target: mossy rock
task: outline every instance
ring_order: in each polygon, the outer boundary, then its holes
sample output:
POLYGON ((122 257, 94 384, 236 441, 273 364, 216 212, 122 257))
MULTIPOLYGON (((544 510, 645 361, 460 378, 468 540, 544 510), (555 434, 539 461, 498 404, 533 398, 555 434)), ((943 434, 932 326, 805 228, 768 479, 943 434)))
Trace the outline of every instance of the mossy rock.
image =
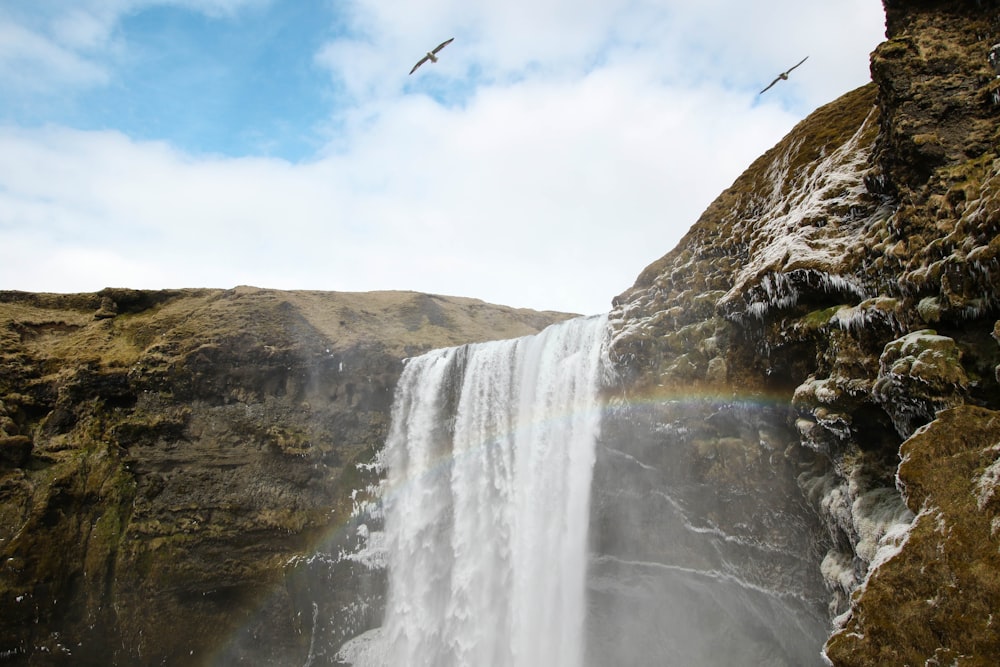
POLYGON ((974 407, 964 406, 940 412, 939 417, 902 444, 899 476, 908 506, 917 516, 901 549, 872 573, 864 587, 856 592, 849 621, 830 638, 825 650, 835 665, 847 667, 939 664, 1000 665, 1000 622, 994 617, 1000 606, 1000 478, 1000 412, 974 407))

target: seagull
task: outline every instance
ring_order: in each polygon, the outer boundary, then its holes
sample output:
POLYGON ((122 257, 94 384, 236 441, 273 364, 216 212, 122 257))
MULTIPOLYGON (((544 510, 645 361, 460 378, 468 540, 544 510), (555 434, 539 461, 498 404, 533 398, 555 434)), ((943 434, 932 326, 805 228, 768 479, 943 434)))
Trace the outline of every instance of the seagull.
POLYGON ((412 75, 421 65, 429 60, 430 61, 436 63, 438 59, 435 54, 436 54, 455 39, 451 38, 440 44, 432 50, 430 51, 414 65, 409 74, 412 75))
POLYGON ((787 80, 789 73, 803 63, 809 57, 807 56, 798 63, 784 72, 780 74, 766 87, 757 94, 761 94, 765 92, 773 86, 780 81, 787 80))

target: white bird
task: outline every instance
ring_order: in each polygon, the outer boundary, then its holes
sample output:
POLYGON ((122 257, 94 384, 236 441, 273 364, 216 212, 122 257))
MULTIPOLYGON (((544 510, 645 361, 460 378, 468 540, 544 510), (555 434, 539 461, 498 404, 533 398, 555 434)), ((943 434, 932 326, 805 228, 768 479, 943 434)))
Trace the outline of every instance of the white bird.
POLYGON ((784 72, 780 74, 766 87, 758 94, 765 92, 773 86, 780 81, 787 80, 789 73, 803 63, 809 57, 807 56, 798 63, 784 72))
POLYGON ((430 61, 436 63, 438 60, 436 54, 455 39, 451 38, 440 44, 432 50, 426 53, 424 57, 419 60, 413 67, 410 72, 411 76, 424 62, 430 61))

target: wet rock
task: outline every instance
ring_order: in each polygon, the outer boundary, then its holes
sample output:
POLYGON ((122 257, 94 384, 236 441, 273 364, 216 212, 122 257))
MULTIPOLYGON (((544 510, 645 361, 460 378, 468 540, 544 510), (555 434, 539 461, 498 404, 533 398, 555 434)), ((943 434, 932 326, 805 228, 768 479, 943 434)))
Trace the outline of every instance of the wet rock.
POLYGON ((938 411, 965 403, 968 397, 969 379, 961 362, 961 352, 953 339, 937 335, 933 330, 920 330, 888 343, 879 359, 880 371, 872 390, 875 399, 891 417, 901 437, 907 438, 921 425, 930 421, 938 411))
POLYGON ((994 656, 1000 655, 1000 636, 994 627, 993 611, 1000 596, 1000 551, 995 547, 1000 525, 1000 493, 996 493, 1000 466, 1000 412, 965 406, 942 411, 934 421, 918 431, 902 445, 899 473, 907 504, 918 517, 883 554, 866 583, 863 593, 855 599, 852 612, 826 645, 826 653, 836 665, 929 664, 990 664, 994 656))

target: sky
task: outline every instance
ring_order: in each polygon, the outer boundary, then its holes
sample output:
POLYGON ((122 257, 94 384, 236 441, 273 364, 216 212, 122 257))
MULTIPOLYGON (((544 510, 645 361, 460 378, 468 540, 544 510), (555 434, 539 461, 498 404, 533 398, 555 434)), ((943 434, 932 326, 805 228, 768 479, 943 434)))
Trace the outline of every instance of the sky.
POLYGON ((712 200, 812 110, 869 81, 869 54, 885 37, 881 0, 773 0, 766 5, 738 0, 111 0, 0 0, 0 291, 89 292, 111 287, 149 289, 238 286, 335 291, 407 290, 470 297, 502 305, 588 314, 604 313, 648 264, 670 251, 712 200), (424 52, 453 36, 437 61, 408 72, 424 52), (808 55, 788 79, 759 94, 776 76, 808 55))

